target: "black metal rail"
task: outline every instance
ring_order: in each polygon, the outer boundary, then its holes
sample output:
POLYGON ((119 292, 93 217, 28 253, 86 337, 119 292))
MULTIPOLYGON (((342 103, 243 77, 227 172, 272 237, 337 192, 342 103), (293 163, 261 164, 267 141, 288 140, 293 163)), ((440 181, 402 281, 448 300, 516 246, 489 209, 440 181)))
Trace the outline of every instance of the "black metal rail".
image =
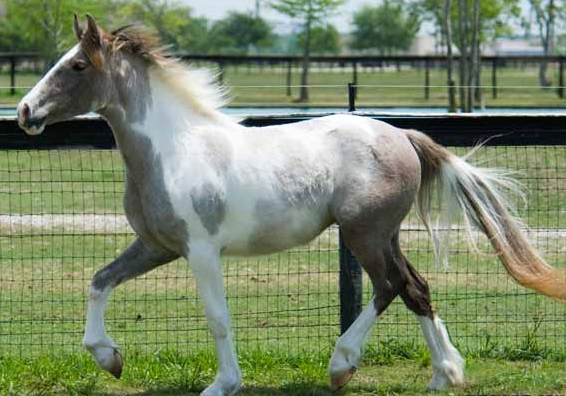
MULTIPOLYGON (((508 146, 559 145, 566 144, 566 109, 564 114, 510 114, 492 115, 478 114, 392 115, 369 113, 361 111, 352 113, 387 122, 398 127, 416 129, 426 133, 442 145, 468 147, 491 138, 489 145, 508 146)), ((83 147, 107 149, 115 148, 115 142, 109 126, 103 119, 96 117, 80 117, 73 120, 48 126, 42 134, 37 136, 27 136, 18 126, 15 117, 0 118, 0 149, 6 150, 15 149, 41 149, 83 147)), ((241 124, 256 127, 285 124, 310 119, 324 114, 298 114, 294 115, 256 116, 244 119, 241 124)))

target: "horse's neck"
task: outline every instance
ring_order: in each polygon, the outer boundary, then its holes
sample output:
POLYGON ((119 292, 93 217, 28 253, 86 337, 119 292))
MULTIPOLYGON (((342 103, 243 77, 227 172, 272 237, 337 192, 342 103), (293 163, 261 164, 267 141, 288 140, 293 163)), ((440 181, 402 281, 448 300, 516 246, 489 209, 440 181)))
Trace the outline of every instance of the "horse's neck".
POLYGON ((128 173, 135 176, 141 171, 146 172, 144 164, 152 156, 169 157, 179 152, 190 138, 193 128, 200 125, 211 125, 229 121, 214 110, 206 111, 207 109, 199 108, 189 101, 183 101, 171 86, 158 75, 136 71, 137 84, 128 84, 127 80, 117 83, 118 94, 115 101, 101 112, 111 126, 118 146, 122 154, 128 173))

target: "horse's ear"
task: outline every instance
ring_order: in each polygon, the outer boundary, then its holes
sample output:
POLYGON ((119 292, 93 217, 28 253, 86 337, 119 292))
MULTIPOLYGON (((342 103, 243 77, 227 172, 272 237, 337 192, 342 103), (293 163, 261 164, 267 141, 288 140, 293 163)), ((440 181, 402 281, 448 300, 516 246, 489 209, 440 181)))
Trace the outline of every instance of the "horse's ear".
POLYGON ((78 18, 76 13, 74 13, 73 27, 75 35, 80 42, 81 38, 82 40, 83 30, 80 26, 79 21, 78 23, 78 18))
POLYGON ((96 45, 101 46, 101 38, 99 30, 95 20, 94 19, 91 15, 87 13, 86 15, 87 21, 87 28, 85 34, 85 36, 89 36, 89 40, 93 42, 93 44, 98 44, 96 45))
POLYGON ((102 52, 101 50, 102 46, 101 35, 99 30, 94 19, 90 14, 86 14, 87 22, 87 28, 83 33, 81 37, 81 45, 94 67, 98 69, 102 68, 102 52))

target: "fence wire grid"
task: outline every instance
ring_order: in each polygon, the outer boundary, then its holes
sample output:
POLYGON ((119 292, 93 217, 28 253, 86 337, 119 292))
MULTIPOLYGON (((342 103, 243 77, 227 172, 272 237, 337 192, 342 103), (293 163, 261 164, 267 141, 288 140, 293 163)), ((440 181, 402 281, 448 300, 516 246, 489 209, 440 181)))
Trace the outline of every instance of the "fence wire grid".
MULTIPOLYGON (((115 258, 135 238, 122 211, 123 169, 120 155, 116 150, 59 149, 55 150, 0 150, 0 355, 32 356, 47 353, 74 353, 80 349, 89 283, 95 271, 115 258)), ((288 353, 330 353, 340 331, 338 276, 338 231, 333 226, 310 244, 278 254, 251 258, 224 258, 225 281, 238 348, 279 350, 288 353)), ((429 282, 436 311, 445 321, 456 345, 465 351, 477 351, 487 348, 519 348, 527 342, 561 353, 566 352, 566 312, 563 305, 539 296, 514 284, 494 256, 474 252, 465 241, 464 228, 456 225, 450 248, 450 266, 447 270, 435 267, 430 239, 412 211, 403 224, 401 235, 402 245, 409 259, 429 282)), ((107 331, 126 352, 151 353, 161 349, 175 349, 186 353, 211 348, 203 311, 196 294, 195 282, 186 263, 179 260, 118 287, 113 293, 107 311, 107 331)), ((530 228, 527 235, 547 260, 554 266, 566 269, 566 249, 563 241, 566 234, 566 146, 538 146, 530 147, 501 146, 479 148, 472 161, 483 166, 500 167, 520 171, 515 176, 526 186, 528 206, 519 208, 519 214, 530 228)), ((377 348, 384 343, 423 344, 422 336, 415 317, 397 299, 374 326, 369 346, 377 348)), ((364 279, 364 297, 367 302, 373 290, 364 279)), ((482 247, 488 242, 478 234, 476 242, 482 247)), ((452 151, 463 155, 467 150, 459 148, 452 151)))

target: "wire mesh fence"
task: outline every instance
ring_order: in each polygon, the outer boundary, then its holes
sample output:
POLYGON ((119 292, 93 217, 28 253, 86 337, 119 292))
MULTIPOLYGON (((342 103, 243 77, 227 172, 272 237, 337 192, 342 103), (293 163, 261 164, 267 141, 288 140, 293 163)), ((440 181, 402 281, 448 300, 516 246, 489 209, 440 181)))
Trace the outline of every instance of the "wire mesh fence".
MULTIPOLYGON (((74 353, 80 349, 88 288, 94 272, 119 254, 134 237, 122 212, 123 170, 120 155, 116 150, 54 149, 50 150, 0 150, 0 355, 28 356, 49 353, 74 353)), ((238 348, 282 351, 289 354, 306 353, 329 354, 340 331, 338 276, 338 233, 334 226, 310 244, 280 254, 250 258, 226 258, 224 262, 225 280, 238 348)), ((446 322, 456 345, 468 352, 496 349, 520 350, 526 343, 566 354, 566 313, 564 306, 536 295, 515 285, 494 256, 473 251, 465 241, 463 228, 457 225, 451 243, 451 266, 447 270, 435 267, 429 238, 416 215, 412 212, 402 225, 402 245, 410 260, 429 281, 436 310, 446 322)), ((211 347, 203 313, 188 266, 180 260, 120 286, 113 294, 107 313, 107 330, 127 352, 151 353, 162 348, 194 352, 211 347)), ((566 268, 566 249, 563 241, 566 233, 566 146, 541 146, 486 146, 476 153, 474 161, 488 167, 496 166, 521 171, 515 176, 525 184, 528 194, 528 206, 519 208, 519 214, 530 228, 528 236, 549 262, 558 267, 566 268)), ((375 326, 369 345, 377 348, 384 343, 421 344, 422 338, 416 319, 396 300, 375 326)), ((364 295, 367 302, 372 291, 366 279, 364 283, 364 295)), ((482 248, 488 242, 478 234, 476 243, 482 248)), ((452 149, 462 155, 466 148, 452 149)))

